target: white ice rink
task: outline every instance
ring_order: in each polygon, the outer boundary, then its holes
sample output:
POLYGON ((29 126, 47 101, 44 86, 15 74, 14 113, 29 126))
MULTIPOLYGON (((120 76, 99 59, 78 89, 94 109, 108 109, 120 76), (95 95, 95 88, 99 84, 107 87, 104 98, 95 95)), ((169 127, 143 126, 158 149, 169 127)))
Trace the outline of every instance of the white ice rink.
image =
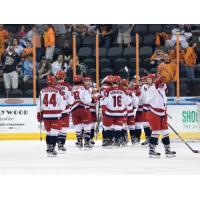
MULTIPOLYGON (((174 158, 165 158, 162 144, 157 148, 162 154, 161 158, 157 159, 148 157, 148 147, 136 146, 135 147, 129 146, 124 148, 112 149, 102 149, 100 140, 92 150, 88 151, 79 150, 74 146, 75 141, 67 141, 67 152, 64 154, 60 154, 56 157, 47 157, 45 150, 46 150, 46 146, 45 141, 0 141, 0 174, 71 174, 75 175, 80 174, 116 174, 114 175, 121 174, 125 175, 130 174, 200 174, 200 154, 194 154, 182 143, 172 143, 171 148, 177 152, 177 156, 174 158)), ((200 142, 196 142, 194 143, 190 143, 194 149, 200 149, 200 142)))

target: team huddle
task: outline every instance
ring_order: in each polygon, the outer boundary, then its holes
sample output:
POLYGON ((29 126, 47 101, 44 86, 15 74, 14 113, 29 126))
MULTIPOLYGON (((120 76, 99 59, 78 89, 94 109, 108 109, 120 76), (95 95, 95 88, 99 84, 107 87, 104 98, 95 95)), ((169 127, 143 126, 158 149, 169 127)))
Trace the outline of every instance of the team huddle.
POLYGON ((65 72, 58 70, 55 76, 48 76, 47 81, 48 86, 42 89, 40 93, 37 105, 37 118, 41 123, 43 120, 46 133, 47 150, 48 155, 57 155, 55 148, 57 144, 59 151, 66 151, 65 145, 67 128, 69 127, 69 121, 70 115, 75 128, 77 141, 75 145, 79 148, 93 148, 95 144, 94 139, 95 134, 98 134, 100 121, 103 125, 102 136, 102 147, 107 148, 125 146, 128 144, 129 140, 128 134, 130 134, 130 138, 132 145, 140 144, 141 134, 143 129, 145 133, 145 141, 140 145, 149 145, 149 155, 153 157, 159 157, 161 154, 155 150, 158 143, 159 135, 162 134, 162 142, 167 156, 173 156, 177 153, 170 150, 170 142, 168 130, 166 106, 167 100, 166 96, 167 88, 162 76, 151 74, 140 78, 139 83, 135 80, 130 81, 126 79, 122 79, 118 76, 114 76, 110 75, 105 77, 101 82, 100 88, 96 88, 93 80, 89 77, 83 77, 79 75, 74 76, 73 81, 73 86, 65 82, 66 76, 65 72))

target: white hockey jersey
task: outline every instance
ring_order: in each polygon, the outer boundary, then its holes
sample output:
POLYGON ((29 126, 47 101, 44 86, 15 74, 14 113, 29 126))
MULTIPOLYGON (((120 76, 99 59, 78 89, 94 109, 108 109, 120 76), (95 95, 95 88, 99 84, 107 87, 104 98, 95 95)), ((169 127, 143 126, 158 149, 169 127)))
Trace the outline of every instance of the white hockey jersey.
POLYGON ((60 89, 53 87, 46 87, 42 89, 40 93, 37 105, 37 111, 38 113, 42 113, 43 119, 58 119, 61 117, 62 113, 66 106, 65 98, 63 93, 60 89))
POLYGON ((166 106, 167 102, 166 91, 166 84, 164 87, 160 88, 156 88, 155 85, 153 85, 149 88, 147 97, 146 102, 148 105, 149 111, 155 114, 160 116, 164 116, 166 113, 166 106))
POLYGON ((58 82, 56 85, 57 88, 61 89, 64 93, 65 99, 66 99, 65 104, 66 102, 66 107, 64 111, 63 112, 63 113, 67 113, 68 115, 70 112, 70 108, 71 106, 74 102, 74 97, 71 91, 72 89, 70 85, 68 83, 64 82, 58 82))
POLYGON ((127 114, 128 118, 130 116, 135 116, 135 112, 136 112, 138 105, 139 99, 135 94, 135 93, 132 89, 128 89, 127 91, 126 89, 127 95, 127 114))
POLYGON ((74 103, 72 104, 71 111, 72 111, 78 108, 88 108, 89 110, 89 103, 93 102, 92 101, 92 97, 89 91, 87 90, 86 89, 84 85, 76 85, 72 87, 72 91, 74 98, 74 103))
POLYGON ((112 87, 110 88, 104 92, 104 97, 103 104, 105 107, 105 115, 115 117, 115 116, 119 117, 123 117, 127 115, 127 95, 124 89, 120 87, 112 87))

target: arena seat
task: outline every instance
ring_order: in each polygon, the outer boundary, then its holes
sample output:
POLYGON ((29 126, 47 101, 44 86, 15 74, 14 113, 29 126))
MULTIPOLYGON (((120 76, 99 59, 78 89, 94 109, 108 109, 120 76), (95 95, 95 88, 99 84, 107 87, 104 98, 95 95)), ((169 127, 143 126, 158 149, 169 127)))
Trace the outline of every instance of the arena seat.
POLYGON ((100 78, 102 79, 108 75, 113 75, 113 70, 110 68, 105 68, 101 70, 100 73, 100 78))
POLYGON ((153 50, 151 46, 142 46, 139 51, 140 51, 140 55, 141 59, 150 58, 151 54, 152 56, 153 50))
POLYGON ((78 55, 81 61, 82 60, 87 58, 91 58, 92 56, 92 49, 89 47, 81 47, 78 51, 78 55))
POLYGON ((117 58, 121 57, 122 53, 122 49, 118 47, 111 47, 108 52, 108 56, 111 60, 115 60, 117 58))
POLYGON ((145 37, 144 35, 143 44, 145 46, 154 46, 155 44, 155 35, 146 35, 145 37))
POLYGON ((99 66, 100 70, 104 68, 111 68, 111 63, 110 59, 106 58, 101 58, 99 61, 99 66))
MULTIPOLYGON (((136 67, 136 58, 131 58, 128 63, 128 67, 131 68, 131 69, 136 67)), ((139 66, 141 66, 141 60, 139 57, 139 66)))
POLYGON ((147 25, 142 25, 144 24, 140 25, 138 23, 136 26, 135 24, 134 31, 136 33, 140 33, 138 34, 144 35, 147 31, 148 29, 147 25))
POLYGON ((82 47, 88 47, 92 48, 95 47, 95 36, 84 36, 83 39, 82 43, 82 47))
POLYGON ((19 89, 15 89, 17 90, 12 90, 9 95, 10 98, 21 98, 23 95, 22 91, 19 89))
POLYGON ((96 64, 95 65, 95 60, 91 58, 86 58, 88 59, 83 60, 84 66, 85 64, 87 68, 95 68, 96 64))
MULTIPOLYGON (((99 50, 99 58, 106 58, 107 56, 107 49, 104 47, 100 47, 99 50)), ((94 47, 93 56, 94 57, 96 57, 96 50, 94 47)))
POLYGON ((157 33, 162 32, 162 25, 156 24, 152 25, 150 25, 149 28, 148 32, 151 34, 153 34, 157 33))
MULTIPOLYGON (((135 34, 133 35, 131 35, 131 45, 134 46, 135 46, 136 42, 136 38, 135 34)), ((139 44, 143 43, 142 42, 142 36, 139 36, 139 44)))
POLYGON ((127 60, 124 58, 118 58, 114 60, 114 67, 113 65, 114 68, 113 69, 117 71, 121 70, 120 69, 125 67, 126 65, 127 67, 127 60))
POLYGON ((23 97, 26 98, 32 98, 33 96, 33 90, 31 89, 26 90, 23 94, 23 97))
POLYGON ((94 80, 96 80, 96 69, 92 68, 88 69, 87 75, 93 79, 94 80))
POLYGON ((136 48, 134 47, 128 47, 124 49, 124 58, 126 58, 128 60, 132 58, 135 58, 136 52, 136 48))

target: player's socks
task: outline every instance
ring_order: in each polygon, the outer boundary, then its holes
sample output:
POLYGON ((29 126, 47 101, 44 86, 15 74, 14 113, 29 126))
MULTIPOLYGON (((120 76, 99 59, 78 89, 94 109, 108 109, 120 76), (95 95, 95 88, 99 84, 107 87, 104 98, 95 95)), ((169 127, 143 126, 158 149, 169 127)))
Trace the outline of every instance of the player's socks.
POLYGON ((141 129, 135 129, 135 135, 138 143, 139 141, 140 143, 140 139, 142 131, 141 129))
POLYGON ((58 142, 57 140, 58 145, 58 149, 62 151, 66 151, 66 148, 64 147, 66 140, 66 133, 59 133, 58 138, 58 142))
POLYGON ((104 130, 104 134, 103 139, 102 146, 105 147, 110 145, 110 140, 112 136, 112 130, 104 130))
POLYGON ((83 139, 82 131, 80 132, 76 132, 77 141, 76 144, 77 147, 82 148, 83 147, 83 143, 82 139, 83 139))
POLYGON ((84 131, 84 136, 83 134, 84 142, 84 147, 91 148, 94 146, 89 142, 90 140, 90 131, 84 131))
POLYGON ((122 133, 121 132, 123 131, 118 130, 114 130, 114 146, 120 146, 120 137, 122 133))

